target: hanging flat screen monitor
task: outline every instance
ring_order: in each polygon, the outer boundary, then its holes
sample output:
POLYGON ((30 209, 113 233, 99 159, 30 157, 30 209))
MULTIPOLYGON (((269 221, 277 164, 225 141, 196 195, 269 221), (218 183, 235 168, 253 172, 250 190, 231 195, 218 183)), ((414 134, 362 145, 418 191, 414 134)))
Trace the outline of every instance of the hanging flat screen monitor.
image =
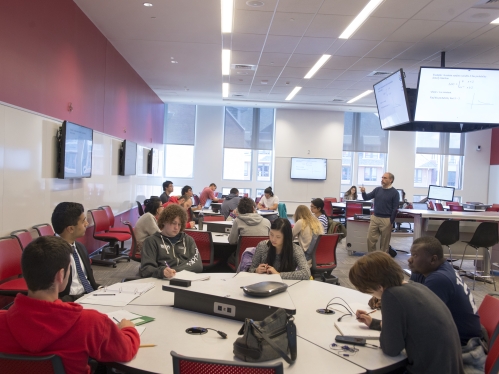
POLYGON ((93 130, 68 121, 64 121, 60 129, 58 140, 58 154, 57 177, 61 179, 80 178, 87 178, 91 177, 92 167, 93 131, 93 130))
POLYGON ((417 101, 414 121, 447 122, 495 124, 499 124, 499 70, 485 69, 473 69, 420 67, 417 101))
POLYGON ((434 185, 430 185, 429 187, 428 194, 428 199, 436 200, 449 201, 453 201, 454 195, 454 190, 456 190, 452 187, 446 187, 434 185))
POLYGON ((380 121, 382 129, 386 129, 410 122, 408 102, 404 78, 402 69, 400 69, 373 86, 380 121))
POLYGON ((120 160, 119 175, 125 176, 132 175, 136 175, 136 170, 137 148, 137 144, 133 142, 125 140, 122 144, 122 148, 120 151, 120 160))
POLYGON ((305 158, 291 158, 291 178, 294 179, 324 180, 326 180, 327 174, 327 159, 305 158))

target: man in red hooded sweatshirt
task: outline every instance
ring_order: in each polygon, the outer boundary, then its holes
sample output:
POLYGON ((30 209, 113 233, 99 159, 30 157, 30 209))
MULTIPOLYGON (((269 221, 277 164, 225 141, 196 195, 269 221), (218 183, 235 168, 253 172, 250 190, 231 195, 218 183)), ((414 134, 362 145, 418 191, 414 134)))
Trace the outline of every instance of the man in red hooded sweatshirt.
POLYGON ((91 373, 87 362, 90 356, 100 362, 129 362, 137 353, 140 342, 140 337, 132 322, 124 319, 117 326, 105 315, 93 310, 84 310, 81 305, 70 302, 65 303, 58 299, 58 294, 66 288, 69 274, 71 247, 65 240, 59 237, 45 236, 36 239, 24 249, 21 262, 23 275, 28 287, 28 296, 17 294, 13 305, 7 310, 0 310, 0 353, 40 356, 55 354, 61 357, 66 373, 71 374, 91 373))

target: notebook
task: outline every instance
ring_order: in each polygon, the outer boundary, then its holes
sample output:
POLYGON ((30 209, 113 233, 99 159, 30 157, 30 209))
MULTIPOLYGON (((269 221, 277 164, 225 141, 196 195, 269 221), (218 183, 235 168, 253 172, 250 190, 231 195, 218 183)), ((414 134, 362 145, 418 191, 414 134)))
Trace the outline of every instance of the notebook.
POLYGON ((380 331, 374 330, 369 329, 366 325, 358 321, 350 322, 345 322, 335 322, 334 324, 339 333, 343 336, 348 336, 359 337, 369 339, 379 339, 380 335, 380 331))
POLYGON ((205 273, 198 274, 196 273, 185 270, 176 273, 174 277, 174 279, 186 280, 195 281, 200 281, 209 280, 210 276, 205 273))

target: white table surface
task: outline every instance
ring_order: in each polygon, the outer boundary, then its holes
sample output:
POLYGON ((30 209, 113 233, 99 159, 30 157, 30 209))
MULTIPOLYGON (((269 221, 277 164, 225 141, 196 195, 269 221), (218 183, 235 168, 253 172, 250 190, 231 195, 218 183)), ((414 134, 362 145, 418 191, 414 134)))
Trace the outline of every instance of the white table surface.
MULTIPOLYGON (((170 292, 162 291, 162 285, 170 284, 165 280, 145 278, 133 282, 154 282, 155 287, 123 308, 98 305, 81 304, 86 308, 107 312, 122 309, 156 318, 156 321, 147 324, 141 339, 142 344, 158 344, 152 348, 141 348, 136 358, 124 365, 135 368, 161 373, 172 373, 172 367, 169 352, 173 350, 180 354, 197 357, 213 358, 225 360, 234 360, 232 345, 237 337, 237 332, 241 326, 241 322, 213 316, 172 308, 174 295, 170 292), (230 336, 225 340, 212 331, 202 336, 192 336, 185 333, 185 329, 194 326, 209 327, 223 331, 230 336)), ((333 315, 320 315, 314 311, 319 308, 324 308, 329 300, 336 296, 340 296, 348 302, 354 310, 361 307, 368 309, 367 302, 370 297, 355 290, 314 281, 300 281, 282 280, 289 285, 287 292, 297 311, 295 317, 298 339, 298 359, 292 367, 283 362, 286 373, 305 373, 329 368, 338 373, 362 373, 366 370, 384 372, 384 368, 394 365, 398 365, 406 358, 402 354, 396 357, 390 357, 383 354, 380 349, 361 347, 355 355, 344 357, 329 348, 338 332, 334 326, 343 309, 339 306, 332 306, 338 312, 333 315)), ((232 281, 235 274, 213 273, 208 281, 193 282, 195 289, 204 289, 212 285, 216 293, 227 292, 223 283, 232 281)), ((236 278, 238 285, 247 282, 242 278, 236 278)), ((378 340, 369 340, 370 343, 379 345, 378 340)), ((344 317, 345 322, 352 317, 344 317)), ((238 297, 245 298, 242 292, 238 297)), ((272 298, 262 300, 270 302, 272 298)))

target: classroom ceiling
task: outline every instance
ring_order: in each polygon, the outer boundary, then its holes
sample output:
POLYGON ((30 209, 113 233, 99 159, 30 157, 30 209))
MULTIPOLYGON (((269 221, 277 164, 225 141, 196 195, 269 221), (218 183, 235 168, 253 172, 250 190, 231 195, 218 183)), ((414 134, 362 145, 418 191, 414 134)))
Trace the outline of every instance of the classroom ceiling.
POLYGON ((164 102, 183 102, 195 104, 303 108, 330 110, 361 110, 372 111, 375 107, 374 94, 369 95, 353 104, 345 103, 369 88, 384 77, 373 72, 392 72, 401 67, 406 74, 407 87, 416 89, 419 66, 441 66, 441 51, 446 51, 446 67, 491 68, 499 69, 499 25, 489 23, 499 17, 499 0, 385 0, 371 15, 349 40, 337 38, 369 1, 361 0, 234 0, 233 31, 229 34, 222 34, 220 0, 73 0, 164 102), (222 48, 232 49, 231 64, 255 65, 254 70, 231 69, 229 76, 221 76, 222 48), (333 55, 311 79, 303 79, 305 75, 323 54, 333 55), (291 102, 284 100, 296 85, 303 87, 291 102), (230 82, 229 98, 222 99, 222 82, 230 82), (149 1, 153 6, 145 7, 144 1, 149 1))

